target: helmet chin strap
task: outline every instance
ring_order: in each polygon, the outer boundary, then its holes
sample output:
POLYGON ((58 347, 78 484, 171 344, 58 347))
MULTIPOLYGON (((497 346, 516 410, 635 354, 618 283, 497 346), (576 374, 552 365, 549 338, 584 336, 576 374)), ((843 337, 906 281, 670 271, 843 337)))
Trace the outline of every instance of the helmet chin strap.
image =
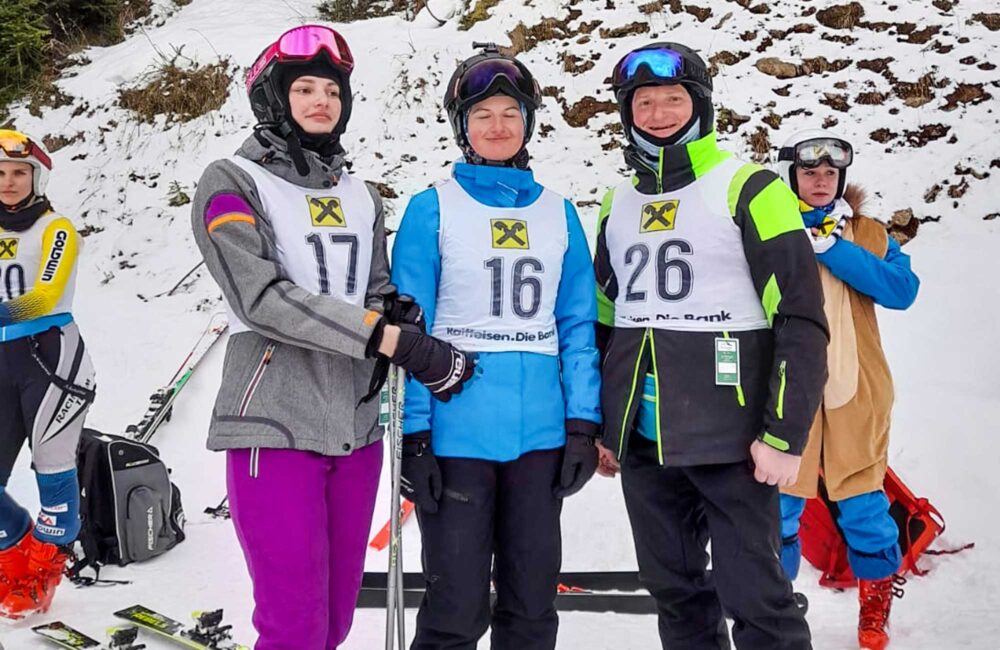
POLYGON ((31 206, 38 202, 42 197, 38 197, 32 189, 26 197, 14 205, 8 205, 0 202, 0 206, 9 213, 14 213, 31 206))
MULTIPOLYGON (((497 167, 511 167, 521 169, 529 169, 530 156, 526 148, 527 142, 523 142, 521 149, 512 157, 503 161, 488 160, 477 153, 471 145, 468 128, 468 110, 462 119, 464 135, 464 143, 461 147, 466 161, 472 164, 497 167)), ((528 117, 527 109, 523 102, 519 102, 523 123, 527 131, 528 117)))
POLYGON ((501 161, 489 160, 484 158, 473 149, 471 145, 467 145, 463 150, 463 154, 467 162, 471 164, 496 167, 507 167, 521 169, 529 169, 530 156, 526 147, 522 147, 514 156, 506 160, 501 161))
POLYGON ((39 197, 32 192, 28 197, 15 206, 8 206, 0 202, 0 226, 5 230, 16 232, 22 232, 28 229, 45 213, 52 208, 47 198, 43 196, 39 197))
POLYGON ((636 127, 632 127, 631 139, 639 150, 647 157, 652 160, 658 161, 660 151, 663 147, 686 144, 697 140, 700 136, 700 117, 693 116, 686 125, 672 135, 666 138, 658 138, 636 127))
POLYGON ((280 132, 284 138, 290 155, 295 166, 297 172, 300 176, 305 177, 309 175, 309 167, 304 155, 300 140, 296 132, 287 123, 283 123, 282 127, 280 132))
POLYGON ((305 148, 319 155, 321 159, 328 159, 335 155, 344 153, 339 136, 335 131, 328 134, 318 135, 310 134, 304 130, 290 119, 277 122, 261 122, 254 126, 255 137, 264 147, 269 147, 270 143, 260 135, 260 131, 268 130, 284 140, 297 172, 302 177, 308 176, 310 172, 309 166, 304 154, 305 148))
POLYGON ((297 172, 300 176, 305 177, 309 175, 309 167, 304 155, 300 140, 294 129, 289 124, 285 120, 278 122, 261 122, 254 126, 255 138, 265 147, 272 146, 259 132, 267 129, 284 139, 289 153, 297 172))

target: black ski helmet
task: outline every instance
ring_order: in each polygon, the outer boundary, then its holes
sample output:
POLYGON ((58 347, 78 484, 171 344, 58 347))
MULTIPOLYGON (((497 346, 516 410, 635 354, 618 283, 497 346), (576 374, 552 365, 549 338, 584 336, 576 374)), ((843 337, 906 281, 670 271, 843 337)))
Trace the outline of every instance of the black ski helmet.
POLYGON ((682 44, 670 42, 657 42, 633 50, 620 59, 614 68, 612 76, 612 88, 619 106, 621 119, 628 141, 633 141, 633 123, 631 109, 632 97, 636 88, 649 85, 682 85, 692 98, 694 113, 700 120, 699 137, 703 137, 714 130, 714 109, 712 103, 713 82, 703 59, 692 49, 682 44))
POLYGON ((528 69, 513 57, 503 55, 494 43, 473 43, 473 47, 482 51, 460 63, 449 81, 445 91, 444 104, 457 144, 468 156, 472 151, 466 133, 465 117, 469 108, 480 101, 497 94, 505 94, 519 101, 526 111, 523 150, 531 136, 535 125, 535 111, 542 106, 542 97, 539 85, 528 69))
POLYGON ((247 91, 253 113, 261 124, 280 125, 292 121, 288 101, 288 89, 293 79, 306 74, 332 77, 340 86, 341 115, 331 135, 338 136, 343 135, 352 110, 352 93, 350 85, 350 75, 353 68, 353 57, 346 41, 339 33, 329 27, 317 25, 303 25, 284 32, 278 39, 263 50, 247 73, 246 80, 247 91), (283 43, 290 43, 286 47, 296 54, 285 54, 282 49, 283 43), (301 49, 292 50, 293 46, 301 49))

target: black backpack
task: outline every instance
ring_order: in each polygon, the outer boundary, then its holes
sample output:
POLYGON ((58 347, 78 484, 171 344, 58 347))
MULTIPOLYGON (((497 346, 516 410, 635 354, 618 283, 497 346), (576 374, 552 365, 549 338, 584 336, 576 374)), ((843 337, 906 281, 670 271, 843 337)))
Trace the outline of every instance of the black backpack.
POLYGON ((86 583, 95 580, 80 578, 79 571, 90 566, 99 572, 100 567, 109 564, 125 565, 150 559, 162 554, 184 540, 184 516, 179 489, 170 480, 168 470, 155 447, 119 436, 101 433, 91 429, 84 429, 80 442, 77 463, 81 492, 81 531, 78 538, 84 554, 69 572, 76 581, 86 583))

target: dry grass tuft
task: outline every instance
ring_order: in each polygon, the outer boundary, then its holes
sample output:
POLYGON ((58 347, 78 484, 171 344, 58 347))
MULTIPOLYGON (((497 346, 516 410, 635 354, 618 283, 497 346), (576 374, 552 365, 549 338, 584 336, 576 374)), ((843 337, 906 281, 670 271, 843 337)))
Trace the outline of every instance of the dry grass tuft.
POLYGON ((228 97, 232 76, 232 65, 229 59, 225 58, 214 63, 201 65, 190 61, 185 65, 178 62, 183 58, 178 48, 170 60, 164 59, 160 65, 145 76, 142 84, 134 88, 124 89, 119 92, 119 105, 133 112, 142 122, 154 122, 158 115, 164 115, 168 124, 175 122, 187 122, 220 108, 228 97))

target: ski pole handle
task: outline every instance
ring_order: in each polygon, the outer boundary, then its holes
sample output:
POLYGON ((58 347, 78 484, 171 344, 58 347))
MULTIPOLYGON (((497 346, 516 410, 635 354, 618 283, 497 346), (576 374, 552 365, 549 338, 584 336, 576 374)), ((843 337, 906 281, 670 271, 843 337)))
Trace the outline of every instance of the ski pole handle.
POLYGON ((396 285, 392 283, 387 283, 378 290, 378 295, 383 299, 383 313, 389 323, 393 323, 392 314, 399 296, 398 289, 396 285))
POLYGON ((422 310, 411 295, 400 294, 397 287, 392 284, 387 284, 378 292, 383 300, 383 313, 387 323, 392 325, 409 324, 415 325, 425 331, 425 325, 422 310))

